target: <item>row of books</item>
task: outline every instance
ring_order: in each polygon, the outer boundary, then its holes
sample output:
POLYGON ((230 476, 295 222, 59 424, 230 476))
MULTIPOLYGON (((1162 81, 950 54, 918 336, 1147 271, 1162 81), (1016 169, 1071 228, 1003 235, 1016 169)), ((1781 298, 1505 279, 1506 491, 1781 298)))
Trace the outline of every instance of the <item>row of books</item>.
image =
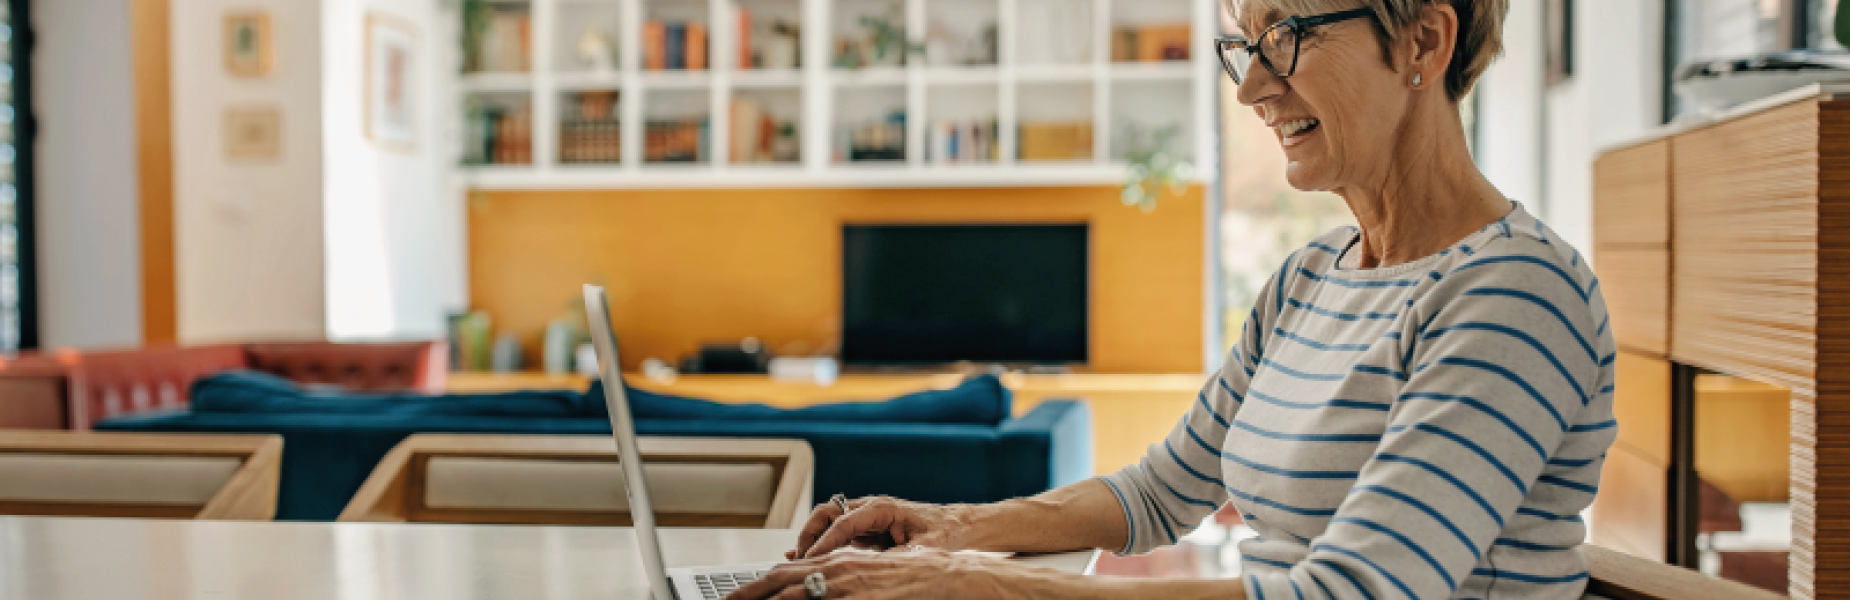
POLYGON ((665 21, 651 19, 644 23, 641 40, 645 70, 704 70, 708 68, 708 32, 706 24, 698 21, 665 21))
POLYGON ((652 120, 645 123, 644 134, 644 162, 689 163, 708 161, 708 119, 700 118, 652 120))
POLYGON ((931 124, 927 133, 927 155, 934 163, 985 162, 996 160, 998 143, 997 134, 999 130, 998 122, 992 119, 976 121, 943 121, 931 124))
POLYGON ((621 160, 620 128, 617 119, 607 118, 603 119, 574 119, 563 121, 560 126, 560 150, 559 159, 561 163, 570 164, 615 163, 621 160))
POLYGON ((526 72, 530 70, 531 60, 531 13, 523 10, 495 9, 490 15, 477 43, 477 54, 466 68, 471 71, 498 72, 526 72))
POLYGON ((1111 40, 1111 59, 1115 62, 1173 61, 1189 60, 1190 56, 1190 24, 1183 23, 1164 25, 1150 25, 1131 27, 1117 27, 1113 29, 1111 40))
POLYGON ((477 164, 529 164, 533 163, 531 134, 532 128, 532 115, 526 107, 515 109, 490 108, 481 112, 478 123, 472 125, 478 132, 476 147, 470 149, 465 161, 477 164))

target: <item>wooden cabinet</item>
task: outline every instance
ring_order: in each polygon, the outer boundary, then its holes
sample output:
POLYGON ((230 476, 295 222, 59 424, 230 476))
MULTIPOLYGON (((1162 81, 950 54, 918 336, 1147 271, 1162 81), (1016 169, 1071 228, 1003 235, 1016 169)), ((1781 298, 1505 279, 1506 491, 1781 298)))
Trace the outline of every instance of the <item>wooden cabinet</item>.
MULTIPOLYGON (((1766 394, 1790 389, 1787 404, 1789 477, 1786 488, 1793 512, 1790 593, 1797 598, 1850 597, 1850 433, 1850 362, 1850 198, 1850 85, 1816 85, 1751 104, 1708 122, 1680 125, 1650 138, 1604 152, 1595 166, 1595 260, 1622 353, 1618 398, 1621 438, 1609 458, 1601 499, 1596 503, 1594 540, 1656 548, 1650 536, 1666 534, 1653 507, 1670 505, 1669 494, 1651 495, 1652 479, 1681 461, 1694 464, 1699 451, 1677 445, 1672 410, 1701 413, 1699 384, 1689 375, 1686 398, 1673 403, 1669 380, 1651 372, 1676 364, 1764 383, 1745 404, 1711 403, 1710 415, 1748 409, 1752 416, 1709 416, 1738 421, 1728 435, 1777 437, 1778 416, 1766 417, 1766 394), (1670 430, 1666 455, 1656 455, 1658 430, 1670 430)), ((1736 439, 1734 455, 1765 455, 1769 441, 1736 439)), ((1756 497, 1778 497, 1745 475, 1728 484, 1756 497)), ((1689 418, 1681 435, 1692 438, 1704 430, 1689 418)))

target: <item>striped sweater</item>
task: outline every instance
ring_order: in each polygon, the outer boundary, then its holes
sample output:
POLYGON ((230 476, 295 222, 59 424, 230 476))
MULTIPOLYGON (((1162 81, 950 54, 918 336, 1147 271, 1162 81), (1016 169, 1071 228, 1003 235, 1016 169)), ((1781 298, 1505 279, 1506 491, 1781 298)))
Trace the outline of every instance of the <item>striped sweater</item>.
POLYGON ((1353 226, 1334 230, 1292 255, 1264 289, 1235 348, 1172 432, 1137 464, 1102 478, 1118 496, 1131 527, 1127 554, 1170 544, 1228 501, 1260 535, 1240 544, 1247 595, 1255 599, 1353 598, 1579 598, 1587 581, 1586 567, 1575 548, 1586 536, 1580 513, 1594 498, 1605 453, 1617 434, 1612 408, 1615 349, 1597 279, 1579 254, 1518 204, 1507 216, 1432 257, 1374 270, 1342 269, 1338 262, 1360 237, 1353 226))

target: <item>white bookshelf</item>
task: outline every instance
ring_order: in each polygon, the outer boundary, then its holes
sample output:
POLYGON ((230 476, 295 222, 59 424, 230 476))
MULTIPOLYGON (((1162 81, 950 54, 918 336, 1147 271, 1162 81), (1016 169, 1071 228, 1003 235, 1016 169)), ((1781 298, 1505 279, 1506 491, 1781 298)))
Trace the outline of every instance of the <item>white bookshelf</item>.
MULTIPOLYGON (((781 187, 971 187, 1117 184, 1124 178, 1123 134, 1131 123, 1147 130, 1170 124, 1182 126, 1178 149, 1192 157, 1198 182, 1214 178, 1214 100, 1222 73, 1210 49, 1220 0, 496 0, 491 7, 525 9, 530 15, 530 70, 463 74, 443 94, 457 97, 452 118, 457 148, 476 142, 463 104, 471 103, 530 113, 531 164, 482 164, 459 166, 462 181, 474 189, 653 189, 781 187), (903 66, 833 67, 837 32, 850 30, 871 10, 900 17, 910 40, 927 41, 925 54, 908 56, 903 66), (781 120, 794 121, 800 157, 784 163, 729 163, 732 98, 748 97, 781 120), (612 93, 620 159, 585 165, 560 157, 561 120, 575 111, 568 100, 583 92, 612 93), (642 24, 649 20, 705 20, 710 35, 706 70, 644 70, 642 24), (738 68, 737 8, 742 5, 757 18, 784 18, 800 26, 799 68, 787 69, 738 68), (1189 59, 1154 62, 1112 62, 1113 27, 1189 22, 1189 59), (706 120, 706 160, 696 163, 644 162, 645 121, 675 117, 706 120), (1072 160, 1019 160, 1019 126, 1031 122, 1091 123, 1091 158, 1072 160), (994 156, 980 162, 943 162, 929 150, 931 127, 944 120, 996 122, 994 156), (844 126, 904 113, 903 160, 851 161, 839 149, 844 126), (996 64, 958 65, 941 60, 943 31, 978 31, 992 21, 997 33, 996 64), (593 71, 577 63, 573 50, 587 28, 599 28, 617 50, 613 68, 593 71)), ((452 46, 452 64, 461 65, 461 48, 452 46)), ((460 33, 460 15, 447 27, 460 33)))

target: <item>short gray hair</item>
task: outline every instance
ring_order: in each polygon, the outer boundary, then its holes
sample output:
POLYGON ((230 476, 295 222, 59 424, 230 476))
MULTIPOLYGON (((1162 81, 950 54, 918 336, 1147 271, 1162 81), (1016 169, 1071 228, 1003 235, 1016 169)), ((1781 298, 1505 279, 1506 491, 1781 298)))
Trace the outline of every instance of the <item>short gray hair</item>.
MULTIPOLYGON (((1509 8, 1509 0, 1360 0, 1361 7, 1375 11, 1384 50, 1391 60, 1390 42, 1417 23, 1422 9, 1428 4, 1445 3, 1453 8, 1460 20, 1455 52, 1443 78, 1447 94, 1454 103, 1463 98, 1503 49, 1503 23, 1509 8)), ((1355 8, 1356 0, 1223 0, 1229 13, 1250 33, 1257 33, 1255 26, 1263 27, 1270 23, 1257 23, 1266 13, 1274 11, 1284 15, 1313 15, 1355 8)))

